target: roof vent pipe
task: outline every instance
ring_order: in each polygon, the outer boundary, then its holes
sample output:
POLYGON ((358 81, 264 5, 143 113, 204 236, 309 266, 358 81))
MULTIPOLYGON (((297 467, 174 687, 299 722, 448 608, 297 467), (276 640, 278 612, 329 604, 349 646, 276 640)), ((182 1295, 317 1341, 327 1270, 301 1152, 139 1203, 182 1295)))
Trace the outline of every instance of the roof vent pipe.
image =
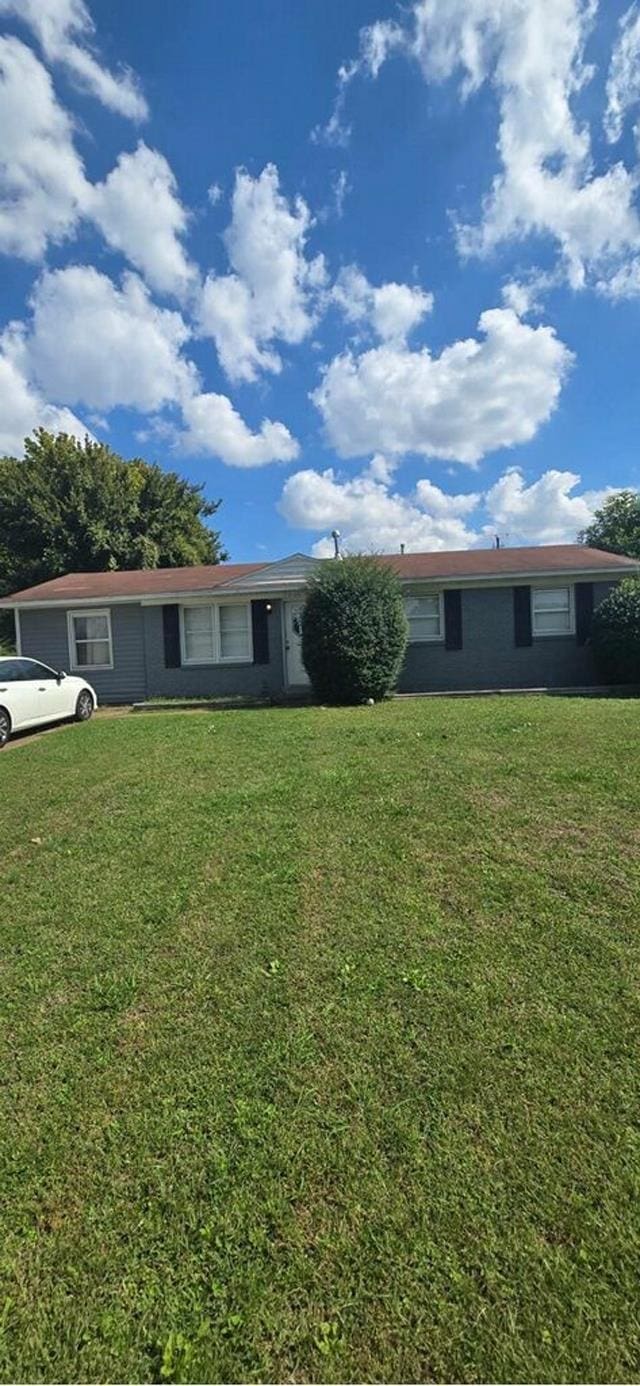
POLYGON ((334 559, 341 559, 342 555, 340 549, 340 532, 334 528, 331 533, 334 543, 334 559))
POLYGON ((400 545, 400 555, 404 557, 405 551, 405 544, 402 542, 400 545))

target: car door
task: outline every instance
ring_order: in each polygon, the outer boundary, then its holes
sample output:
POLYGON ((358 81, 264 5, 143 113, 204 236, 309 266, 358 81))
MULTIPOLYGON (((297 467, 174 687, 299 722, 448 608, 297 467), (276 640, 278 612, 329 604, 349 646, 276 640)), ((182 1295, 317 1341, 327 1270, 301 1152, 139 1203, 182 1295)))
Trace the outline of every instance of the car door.
POLYGON ((22 667, 25 686, 29 691, 27 697, 31 710, 30 722, 47 722, 70 715, 68 708, 69 696, 64 686, 65 680, 59 680, 57 671, 35 660, 22 658, 17 661, 22 667))
POLYGON ((13 729, 15 730, 30 724, 36 716, 34 692, 29 681, 25 678, 24 661, 16 658, 0 660, 0 702, 9 712, 13 729))

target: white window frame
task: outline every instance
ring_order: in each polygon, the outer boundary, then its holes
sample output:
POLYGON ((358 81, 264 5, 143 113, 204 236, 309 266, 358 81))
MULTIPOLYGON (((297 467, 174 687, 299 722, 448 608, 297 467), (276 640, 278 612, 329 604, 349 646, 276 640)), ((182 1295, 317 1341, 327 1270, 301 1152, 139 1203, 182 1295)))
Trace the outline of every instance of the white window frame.
MULTIPOLYGON (((534 639, 561 638, 568 638, 575 634, 575 592, 574 585, 570 583, 555 583, 544 586, 531 587, 531 625, 532 635, 534 639), (536 618, 539 613, 545 613, 544 605, 537 609, 536 604, 536 598, 542 596, 548 591, 566 590, 568 594, 568 606, 569 624, 567 628, 555 630, 540 630, 536 628, 536 618)), ((563 615, 567 611, 567 607, 561 608, 546 608, 546 613, 562 611, 563 615)))
POLYGON ((216 665, 243 665, 252 664, 254 659, 253 644, 253 636, 250 600, 225 603, 215 603, 195 602, 181 604, 179 610, 181 661, 185 667, 202 667, 216 665), (240 606, 246 608, 248 619, 249 648, 247 656, 222 656, 221 649, 220 619, 219 613, 222 606, 240 606), (188 658, 187 653, 184 614, 187 609, 204 608, 210 612, 213 638, 213 658, 208 660, 188 658))
POLYGON ((76 609, 67 611, 67 624, 69 659, 70 669, 79 671, 91 671, 108 670, 114 668, 111 612, 110 608, 90 608, 76 609), (82 664, 77 662, 76 655, 76 639, 74 627, 75 618, 85 618, 90 616, 102 616, 107 618, 107 636, 109 647, 109 662, 102 664, 82 664))
POLYGON ((413 644, 420 643, 443 643, 445 638, 444 597, 444 592, 441 590, 421 593, 415 592, 407 595, 405 599, 405 609, 409 623, 409 643, 413 644), (407 602, 415 600, 421 600, 425 598, 434 598, 438 597, 439 631, 437 635, 415 636, 411 633, 410 617, 407 608, 407 602))

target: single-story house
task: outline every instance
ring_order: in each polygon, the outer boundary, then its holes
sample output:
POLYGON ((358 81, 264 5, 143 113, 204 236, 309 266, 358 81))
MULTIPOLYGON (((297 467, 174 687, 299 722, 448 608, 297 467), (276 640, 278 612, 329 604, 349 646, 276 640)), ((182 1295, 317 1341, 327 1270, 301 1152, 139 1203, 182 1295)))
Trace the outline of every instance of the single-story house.
MULTIPOLYGON (((16 593, 0 602, 15 613, 18 651, 60 669, 81 673, 95 685, 101 703, 131 702, 151 697, 296 696, 309 685, 302 659, 299 620, 307 580, 321 563, 337 561, 295 554, 280 561, 137 571, 69 574, 16 593)), ((411 634, 398 688, 407 692, 590 685, 595 680, 589 640, 592 611, 620 578, 640 572, 639 562, 577 544, 379 556, 378 561, 396 569, 404 591, 411 634)))

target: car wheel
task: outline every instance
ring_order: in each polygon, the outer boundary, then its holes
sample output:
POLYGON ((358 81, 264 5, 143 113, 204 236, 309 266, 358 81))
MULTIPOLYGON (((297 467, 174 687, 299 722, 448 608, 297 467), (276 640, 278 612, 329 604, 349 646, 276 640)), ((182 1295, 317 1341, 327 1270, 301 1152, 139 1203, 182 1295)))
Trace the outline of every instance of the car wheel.
POLYGON ((76 720, 82 722, 89 720, 93 714, 94 708, 94 703, 91 693, 87 690, 83 690, 79 695, 76 703, 75 716, 76 720))
POLYGON ((9 739, 11 732, 11 722, 8 713, 2 708, 0 708, 0 750, 4 747, 9 739))

